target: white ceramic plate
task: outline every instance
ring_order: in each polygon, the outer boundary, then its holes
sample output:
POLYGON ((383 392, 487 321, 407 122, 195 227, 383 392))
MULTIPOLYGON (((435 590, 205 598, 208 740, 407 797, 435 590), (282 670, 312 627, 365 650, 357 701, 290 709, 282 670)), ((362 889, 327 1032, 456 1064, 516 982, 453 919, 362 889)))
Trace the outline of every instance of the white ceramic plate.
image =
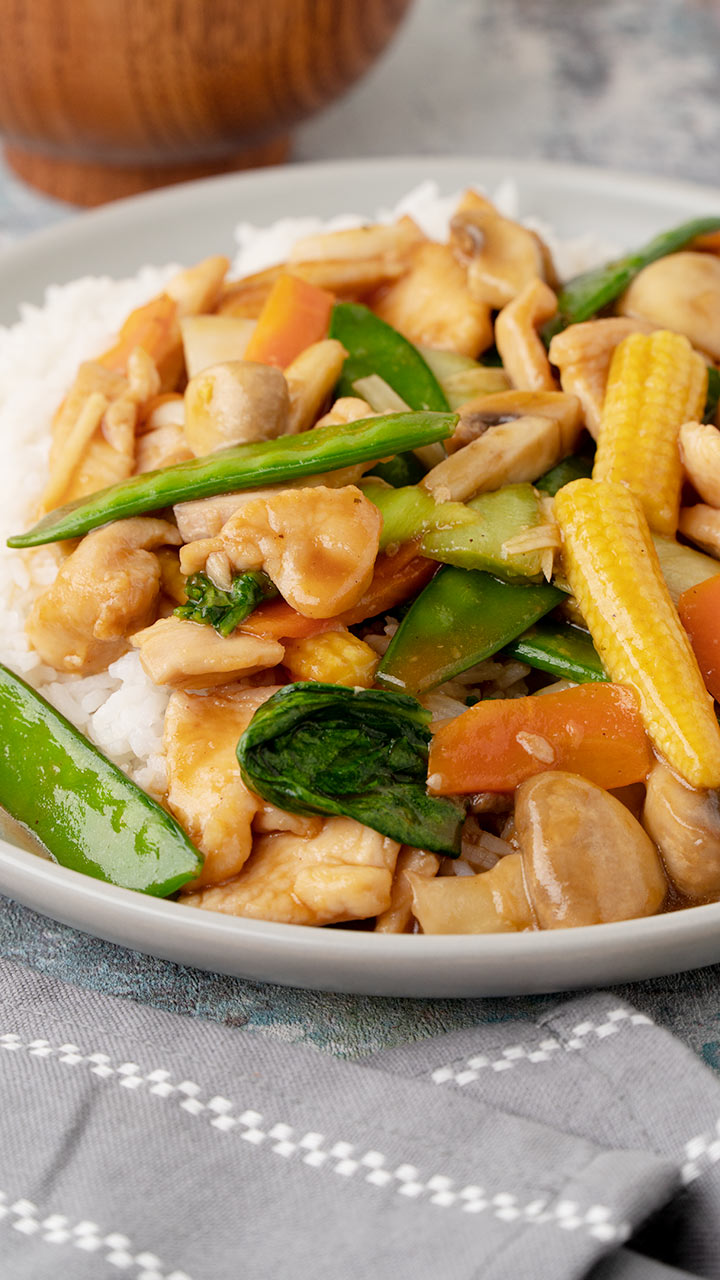
MULTIPOLYGON (((178 962, 233 975, 319 989, 380 995, 463 996, 533 993, 642 979, 720 961, 720 904, 635 921, 554 932, 489 936, 388 936, 342 930, 306 928, 235 919, 122 890, 66 870, 29 851, 21 833, 5 825, 6 840, 0 840, 0 891, 49 916, 104 939, 178 962)), ((445 195, 473 182, 491 190, 509 176, 518 182, 522 213, 544 217, 562 235, 593 233, 630 248, 660 230, 694 215, 720 212, 720 191, 578 168, 482 159, 417 158, 289 167, 177 187, 107 207, 32 237, 0 259, 0 322, 12 322, 21 300, 40 301, 46 284, 88 274, 128 275, 147 262, 192 261, 206 254, 231 250, 233 225, 241 218, 263 225, 287 215, 357 213, 372 214, 379 205, 391 205, 416 184, 433 177, 445 195)))

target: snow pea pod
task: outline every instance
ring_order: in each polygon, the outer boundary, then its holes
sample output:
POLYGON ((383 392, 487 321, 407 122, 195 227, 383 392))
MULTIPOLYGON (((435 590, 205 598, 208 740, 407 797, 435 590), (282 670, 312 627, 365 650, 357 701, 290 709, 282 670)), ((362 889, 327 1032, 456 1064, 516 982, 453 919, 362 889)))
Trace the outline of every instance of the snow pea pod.
POLYGON ((406 448, 420 447, 449 437, 457 421, 457 415, 437 412, 412 412, 386 415, 319 428, 297 435, 240 445, 159 470, 137 475, 103 490, 53 510, 28 531, 8 539, 8 546, 23 548, 80 536, 110 521, 168 507, 179 502, 294 480, 357 463, 386 457, 406 448))
POLYGON ((570 280, 558 294, 558 309, 555 317, 544 326, 541 334, 548 345, 553 336, 570 325, 588 320, 620 296, 639 272, 650 263, 682 249, 698 236, 720 229, 720 216, 707 216, 688 221, 655 237, 642 248, 606 264, 583 273, 570 280))
MULTIPOLYGON (((437 379, 417 348, 392 327, 375 315, 369 308, 357 303, 338 303, 333 309, 330 327, 330 337, 339 340, 348 352, 338 387, 338 395, 354 396, 353 386, 356 380, 375 374, 380 376, 405 402, 413 410, 449 411, 449 405, 437 379)), ((407 442, 406 448, 417 447, 407 442)))
POLYGON ((560 590, 550 585, 519 585, 502 582, 484 571, 464 570, 453 566, 441 569, 417 598, 401 623, 377 671, 376 680, 380 686, 421 694, 450 679, 499 651, 557 605, 564 597, 560 590))
POLYGON ((0 722, 3 728, 0 750, 0 805, 34 834, 59 864, 115 885, 164 898, 198 875, 204 859, 174 819, 104 756, 79 731, 15 674, 0 664, 0 722))
POLYGON ((608 678, 589 634, 577 626, 542 620, 509 644, 504 651, 505 655, 519 660, 559 678, 581 683, 592 681, 604 681, 608 678))

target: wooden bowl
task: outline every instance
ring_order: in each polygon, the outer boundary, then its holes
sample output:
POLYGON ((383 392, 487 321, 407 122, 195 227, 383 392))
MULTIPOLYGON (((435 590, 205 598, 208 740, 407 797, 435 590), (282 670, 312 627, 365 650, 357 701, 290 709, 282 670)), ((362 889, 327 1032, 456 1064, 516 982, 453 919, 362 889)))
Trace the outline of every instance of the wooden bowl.
POLYGON ((0 127, 9 164, 23 179, 55 197, 78 204, 93 205, 155 187, 234 169, 281 162, 289 151, 288 129, 342 94, 361 76, 389 41, 412 0, 0 0, 0 127))

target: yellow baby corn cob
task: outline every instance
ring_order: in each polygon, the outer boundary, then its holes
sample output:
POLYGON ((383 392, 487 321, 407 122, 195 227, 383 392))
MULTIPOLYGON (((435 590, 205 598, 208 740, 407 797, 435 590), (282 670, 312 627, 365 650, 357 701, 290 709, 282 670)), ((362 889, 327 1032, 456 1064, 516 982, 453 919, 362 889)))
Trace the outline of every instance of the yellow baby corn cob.
POLYGON ((611 482, 581 479, 564 486, 555 497, 556 518, 562 534, 566 575, 611 680, 634 687, 638 695, 645 728, 653 744, 675 771, 694 787, 713 788, 720 786, 720 728, 688 639, 669 596, 641 504, 625 486, 611 482))
POLYGON ((680 428, 684 422, 700 418, 705 404, 708 377, 705 363, 683 335, 662 330, 649 334, 637 333, 629 335, 617 346, 611 361, 602 415, 600 434, 592 478, 624 483, 640 498, 651 528, 659 533, 673 535, 676 531, 679 512, 682 472, 678 440, 680 428))
POLYGON ((378 654, 366 643, 345 630, 331 631, 316 636, 285 641, 285 652, 283 663, 294 680, 306 680, 369 688, 372 684, 379 659, 378 654))

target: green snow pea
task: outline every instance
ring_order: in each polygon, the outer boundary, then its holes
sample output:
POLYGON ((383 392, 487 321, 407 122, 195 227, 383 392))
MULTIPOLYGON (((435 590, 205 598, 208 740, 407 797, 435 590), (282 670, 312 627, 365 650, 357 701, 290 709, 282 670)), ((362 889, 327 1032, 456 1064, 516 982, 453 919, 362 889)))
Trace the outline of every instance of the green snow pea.
POLYGON ((504 652, 506 656, 516 658, 532 667, 577 683, 608 680, 589 633, 576 626, 544 619, 507 645, 504 652))
POLYGON ((176 465, 138 475, 50 512, 30 530, 8 539, 8 546, 22 548, 80 536, 110 521, 165 508, 179 502, 298 479, 364 461, 383 458, 405 449, 424 446, 449 437, 457 421, 457 414, 429 412, 412 412, 386 415, 318 428, 297 435, 244 444, 176 465))
POLYGON ((51 705, 11 671, 0 664, 0 721, 3 730, 0 746, 0 805, 32 833, 59 864, 115 885, 162 897, 172 894, 199 873, 204 860, 177 822, 103 755, 51 705))
POLYGON ((485 572, 445 566, 431 581, 417 598, 399 626, 377 671, 376 680, 384 688, 401 689, 411 693, 422 693, 450 679, 499 651, 557 605, 564 597, 560 590, 550 585, 521 585, 502 582, 485 572))
POLYGON ((338 303, 333 309, 330 326, 330 337, 339 340, 348 352, 338 386, 338 394, 343 396, 354 395, 353 386, 358 379, 377 373, 413 410, 449 411, 449 405, 437 379, 418 350, 396 330, 378 317, 368 307, 355 303, 338 303))
POLYGON ((570 325, 588 320, 618 298, 642 269, 656 260, 683 249, 698 236, 720 229, 720 216, 707 216, 691 220, 658 235, 642 248, 606 264, 583 273, 570 280, 558 294, 558 309, 556 315, 544 327, 541 334, 548 345, 553 336, 570 325))
POLYGON ((539 490, 553 496, 565 485, 576 479, 583 478, 588 478, 592 475, 593 459, 583 455, 572 455, 559 462, 536 481, 534 487, 539 490))

